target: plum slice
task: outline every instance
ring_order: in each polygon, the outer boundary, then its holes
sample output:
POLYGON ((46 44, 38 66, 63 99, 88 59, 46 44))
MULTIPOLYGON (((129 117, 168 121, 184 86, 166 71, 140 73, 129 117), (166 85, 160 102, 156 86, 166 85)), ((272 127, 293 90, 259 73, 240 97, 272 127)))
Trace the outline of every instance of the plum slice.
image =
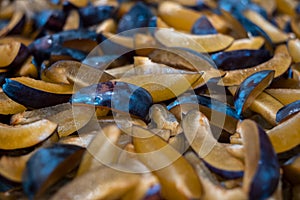
POLYGON ((202 95, 191 95, 189 96, 184 96, 180 97, 176 100, 168 105, 167 109, 174 113, 178 119, 182 119, 182 115, 185 115, 189 111, 193 109, 197 109, 202 112, 205 116, 209 118, 211 124, 221 128, 231 133, 235 133, 237 123, 240 118, 234 109, 228 105, 215 99, 202 95))
POLYGON ((249 68, 257 65, 267 61, 271 58, 269 51, 265 50, 250 50, 246 49, 244 50, 238 50, 226 52, 227 51, 216 53, 211 55, 211 57, 219 69, 224 70, 233 70, 249 68))
POLYGON ((300 52, 300 40, 298 39, 294 39, 296 40, 289 40, 288 43, 288 49, 291 56, 294 62, 296 63, 300 62, 299 56, 298 56, 300 52))
POLYGON ((241 115, 252 103, 255 99, 264 89, 270 85, 272 80, 273 80, 274 75, 274 71, 269 70, 265 70, 253 74, 245 79, 241 84, 237 90, 234 96, 234 105, 236 109, 238 115, 241 115))
POLYGON ((84 151, 84 149, 78 146, 73 145, 61 144, 54 144, 50 146, 38 149, 30 158, 27 163, 24 172, 22 180, 23 187, 25 192, 30 199, 37 198, 44 193, 49 187, 55 183, 78 165, 80 161, 84 151))
POLYGON ((103 21, 107 19, 112 17, 116 11, 116 7, 112 5, 103 5, 95 6, 91 5, 89 6, 83 7, 79 9, 79 14, 80 16, 84 27, 88 27, 89 26, 94 25, 103 21))
POLYGON ((213 34, 217 34, 217 32, 216 30, 210 22, 205 15, 201 17, 195 22, 195 23, 192 28, 191 33, 192 31, 192 34, 200 35, 213 34))
POLYGON ((29 55, 29 51, 27 47, 21 43, 16 41, 10 41, 12 42, 7 42, 0 44, 0 58, 1 56, 0 64, 0 68, 11 68, 9 69, 19 68, 24 61, 26 60, 28 55, 29 55))
POLYGON ((266 32, 271 39, 273 43, 280 43, 285 42, 288 38, 288 34, 287 34, 282 31, 265 19, 258 13, 252 10, 247 10, 243 12, 244 16, 254 23, 266 32))
POLYGON ((256 50, 260 49, 263 45, 264 44, 264 40, 263 37, 259 36, 255 37, 247 38, 238 39, 233 42, 230 47, 229 47, 224 51, 230 51, 239 50, 243 49, 256 50))
POLYGON ((278 100, 285 105, 289 104, 296 101, 300 100, 300 89, 296 89, 280 88, 277 88, 273 89, 267 89, 264 91, 278 100))
POLYGON ((20 126, 9 126, 4 124, 0 124, 0 149, 5 150, 23 149, 24 148, 31 147, 39 143, 40 143, 48 138, 56 131, 57 125, 57 124, 45 119, 43 119, 32 123, 20 126))
MULTIPOLYGON (((102 82, 108 81, 113 79, 114 77, 105 72, 102 71, 94 68, 88 65, 82 64, 81 62, 70 60, 61 60, 63 61, 58 61, 53 64, 48 68, 44 70, 43 69, 42 78, 45 81, 56 83, 70 84, 74 84, 81 87, 85 87, 89 85, 90 85, 90 81, 93 80, 98 79, 98 77, 101 77, 99 81, 102 82), (84 76, 79 76, 78 73, 84 73, 84 76)), ((108 62, 108 63, 113 61, 110 60, 106 61, 108 62)), ((105 65, 105 63, 102 64, 105 65)))
POLYGON ((8 179, 9 180, 20 183, 22 182, 22 176, 26 166, 26 164, 29 159, 33 154, 36 151, 33 151, 29 153, 24 155, 16 156, 2 156, 0 159, 0 175, 8 179))
POLYGON ((166 23, 172 27, 173 27, 178 30, 182 30, 188 32, 190 32, 193 26, 198 19, 202 16, 206 15, 212 24, 216 29, 217 31, 222 33, 226 32, 227 28, 226 23, 224 19, 218 15, 210 11, 204 12, 195 11, 195 10, 187 8, 183 6, 178 3, 170 1, 167 1, 160 3, 158 7, 158 14, 166 23))
POLYGON ((0 114, 8 115, 9 114, 14 114, 22 112, 26 110, 26 107, 16 102, 11 99, 2 91, 1 93, 0 91, 0 114))
POLYGON ((11 34, 17 34, 21 32, 23 27, 24 27, 26 17, 24 13, 21 11, 17 11, 13 13, 13 15, 10 20, 8 24, 0 30, 0 37, 11 34))
POLYGON ((154 16, 152 12, 144 3, 140 2, 138 2, 124 15, 122 17, 119 22, 117 31, 118 33, 129 30, 137 28, 146 27, 148 26, 150 19, 154 16))
POLYGON ((62 103, 68 102, 73 92, 73 86, 65 84, 56 84, 30 78, 26 77, 19 77, 17 78, 6 79, 6 83, 3 86, 3 90, 8 97, 21 104, 27 107, 35 108, 39 108, 56 105, 62 103), (32 97, 29 100, 28 96, 32 97))
POLYGON ((218 143, 212 134, 210 128, 209 122, 205 115, 197 110, 192 110, 183 118, 182 125, 184 133, 189 143, 194 151, 199 155, 211 170, 220 175, 227 178, 237 178, 242 177, 244 168, 242 161, 232 156, 226 149, 231 144, 218 143))
POLYGON ((133 189, 140 183, 141 175, 132 173, 128 173, 121 171, 116 170, 112 168, 106 167, 101 167, 89 172, 75 179, 64 186, 54 194, 51 198, 51 200, 59 200, 63 199, 65 200, 70 199, 68 200, 74 199, 75 195, 79 199, 85 199, 89 196, 89 199, 118 199, 122 198, 125 194, 133 189))
POLYGON ((264 130, 257 124, 253 121, 248 119, 241 121, 238 125, 237 131, 241 136, 243 142, 245 154, 245 170, 243 180, 243 190, 249 195, 249 199, 265 199, 269 197, 274 193, 277 188, 280 178, 280 167, 278 161, 277 156, 274 150, 271 142, 268 136, 264 130))
POLYGON ((52 106, 33 110, 19 113, 12 116, 10 123, 14 125, 19 125, 31 123, 37 120, 46 119, 58 124, 57 131, 60 137, 64 137, 69 135, 73 133, 79 129, 83 127, 88 123, 95 112, 93 108, 86 106, 81 105, 73 106, 69 103, 65 103, 52 106))
POLYGON ((300 154, 297 155, 291 158, 287 161, 284 164, 282 168, 283 170, 283 175, 287 180, 296 185, 299 184, 300 184, 300 154))
POLYGON ((300 114, 298 111, 298 113, 269 130, 267 132, 268 135, 276 152, 279 153, 287 151, 295 147, 300 144, 300 114))
POLYGON ((219 82, 219 84, 227 86, 239 85, 242 81, 252 74, 263 70, 275 70, 275 74, 274 76, 275 78, 280 76, 287 71, 290 65, 292 60, 287 48, 286 45, 280 45, 276 47, 274 55, 271 59, 265 62, 253 67, 245 69, 226 71, 226 75, 219 82))
POLYGON ((202 191, 202 187, 200 182, 195 172, 190 164, 186 161, 184 157, 161 138, 150 131, 141 127, 137 126, 132 126, 131 133, 134 137, 133 142, 136 152, 139 153, 138 157, 150 170, 154 170, 154 174, 158 177, 162 187, 161 192, 163 198, 170 199, 197 199, 201 197, 202 191))
POLYGON ((89 171, 95 170, 101 166, 106 166, 110 165, 115 162, 118 158, 120 153, 123 150, 117 147, 117 143, 119 139, 121 134, 121 130, 116 126, 118 125, 109 125, 98 131, 96 131, 96 134, 88 146, 88 150, 84 153, 76 175, 77 177, 81 176, 89 171))
POLYGON ((278 111, 276 115, 276 120, 277 122, 281 122, 291 116, 299 112, 300 110, 300 100, 293 102, 287 105, 286 105, 279 110, 278 111))
POLYGON ((155 32, 155 38, 162 44, 167 47, 180 47, 189 49, 202 53, 209 53, 219 51, 224 49, 230 46, 234 39, 230 36, 219 33, 218 34, 196 35, 194 35, 186 33, 182 33, 176 32, 170 29, 160 29, 155 32))
MULTIPOLYGON (((159 73, 156 72, 160 70, 155 71, 155 67, 152 74, 137 74, 133 76, 126 77, 124 76, 116 80, 117 81, 124 82, 140 86, 149 92, 153 98, 153 102, 159 102, 171 99, 185 92, 202 77, 203 72, 198 73, 194 72, 194 73, 189 72, 183 73, 179 73, 179 70, 165 70, 162 68, 159 73), (165 72, 169 71, 169 73, 165 72)), ((164 68, 167 69, 168 67, 164 68)))
POLYGON ((144 89, 138 86, 129 83, 123 82, 118 82, 110 81, 108 82, 104 82, 97 84, 92 85, 81 89, 76 93, 72 96, 71 102, 74 104, 85 104, 94 106, 99 107, 106 107, 110 108, 115 111, 125 112, 145 119, 148 114, 149 109, 152 104, 152 98, 150 94, 144 89))

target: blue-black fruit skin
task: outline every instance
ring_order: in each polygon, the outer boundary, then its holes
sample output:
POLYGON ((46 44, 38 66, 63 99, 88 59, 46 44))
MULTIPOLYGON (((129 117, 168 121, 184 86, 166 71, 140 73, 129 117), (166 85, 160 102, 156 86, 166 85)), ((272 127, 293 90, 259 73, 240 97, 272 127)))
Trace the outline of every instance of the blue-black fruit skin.
POLYGON ((206 16, 203 16, 199 18, 194 24, 191 31, 193 35, 194 34, 199 35, 216 34, 218 33, 217 31, 210 22, 206 16))
POLYGON ((1 86, 5 83, 5 79, 12 76, 16 70, 20 69, 20 68, 26 59, 28 58, 29 54, 29 50, 25 45, 21 44, 19 51, 19 52, 15 58, 14 59, 12 63, 5 67, 9 69, 5 72, 0 73, 0 86, 1 86))
POLYGON ((257 129, 259 136, 260 158, 258 163, 258 167, 256 173, 253 178, 253 180, 250 186, 249 197, 250 200, 261 200, 265 199, 269 197, 276 191, 280 178, 280 167, 276 153, 274 150, 270 140, 268 136, 264 130, 257 124, 257 129))
POLYGON ((8 77, 9 73, 5 72, 1 73, 0 74, 0 86, 1 86, 5 83, 5 79, 8 77))
POLYGON ((106 5, 94 6, 90 5, 92 6, 87 6, 79 9, 79 14, 80 16, 84 27, 88 27, 99 23, 114 16, 116 9, 114 6, 106 5))
MULTIPOLYGON (((25 170, 23 174, 23 179, 22 183, 25 194, 32 200, 40 188, 58 166, 63 163, 65 159, 75 153, 78 153, 82 148, 78 146, 74 145, 58 144, 54 144, 49 147, 41 148, 31 156, 26 165, 25 170)), ((72 165, 72 163, 69 164, 72 165)))
POLYGON ((196 103, 207 107, 217 111, 223 113, 236 119, 241 119, 239 115, 237 115, 236 110, 232 108, 224 103, 206 96, 198 95, 193 95, 189 96, 184 96, 179 98, 167 106, 167 109, 170 110, 176 106, 181 104, 190 103, 196 103))
POLYGON ((72 30, 64 31, 50 35, 47 35, 37 39, 31 43, 28 47, 31 51, 31 52, 40 51, 48 52, 50 53, 54 47, 58 45, 62 45, 65 41, 77 39, 89 39, 95 41, 97 40, 98 34, 93 31, 90 31, 82 29, 77 29, 79 30, 72 30))
POLYGON ((252 10, 258 13, 264 17, 266 19, 268 19, 268 15, 265 9, 258 5, 254 3, 249 0, 220 0, 219 3, 219 7, 235 15, 235 17, 239 15, 238 13, 242 13, 244 11, 248 9, 252 10))
MULTIPOLYGON (((235 179, 243 177, 244 173, 243 171, 230 171, 221 169, 211 165, 203 159, 203 161, 208 168, 215 173, 224 178, 229 179, 235 179)), ((221 160, 220 163, 222 163, 221 160)), ((225 157, 224 159, 226 159, 225 157)))
POLYGON ((66 14, 61 10, 45 10, 35 15, 35 23, 38 28, 43 29, 43 28, 55 31, 61 31, 65 23, 66 18, 66 14))
POLYGON ((8 35, 14 35, 21 34, 26 23, 26 17, 24 14, 23 16, 20 20, 8 33, 8 35))
POLYGON ((102 106, 111 108, 115 110, 131 114, 143 118, 141 119, 146 119, 151 105, 153 104, 152 97, 146 90, 138 86, 131 84, 123 82, 114 82, 107 81, 109 82, 104 82, 94 85, 89 86, 80 90, 72 96, 71 103, 79 103, 88 104, 96 106, 102 106))
POLYGON ((78 30, 70 30, 57 33, 56 33, 52 35, 47 35, 33 41, 28 47, 30 53, 34 55, 39 64, 40 63, 41 63, 45 60, 49 59, 51 55, 68 55, 75 59, 80 61, 86 58, 86 54, 78 50, 63 47, 63 44, 65 41, 77 39, 87 39, 95 41, 97 41, 98 37, 98 34, 93 31, 83 30, 85 29, 80 29, 78 30), (61 54, 57 53, 61 52, 61 54))
POLYGON ((9 20, 0 19, 0 29, 2 29, 9 24, 9 20))
POLYGON ((261 28, 245 17, 242 13, 238 11, 234 11, 233 14, 236 19, 242 24, 246 31, 252 35, 253 36, 261 36, 265 39, 267 44, 272 47, 275 47, 275 45, 273 44, 271 39, 266 32, 261 29, 261 28))
POLYGON ((285 106, 278 110, 277 114, 276 115, 276 122, 278 122, 278 123, 282 121, 292 115, 298 112, 300 112, 300 100, 293 102, 285 106))
POLYGON ((20 83, 16 81, 6 78, 5 80, 5 84, 3 84, 3 91, 8 97, 17 102, 29 108, 36 108, 34 109, 40 108, 57 105, 58 104, 68 102, 71 96, 71 94, 58 94, 50 93, 35 89, 36 88, 31 88, 20 83))
POLYGON ((271 57, 270 52, 266 50, 248 50, 244 49, 246 50, 237 50, 225 52, 221 52, 215 53, 211 55, 212 60, 214 61, 218 69, 230 71, 231 70, 235 70, 249 68, 253 67, 267 61, 272 58, 271 57))
POLYGON ((295 10, 297 14, 300 14, 300 4, 299 1, 295 9, 295 10))
POLYGON ((0 192, 3 193, 13 189, 20 186, 20 184, 18 183, 16 183, 7 179, 0 175, 0 192))
POLYGON ((86 57, 87 55, 88 54, 84 52, 76 49, 68 48, 61 46, 55 46, 52 50, 49 56, 50 57, 56 55, 61 56, 61 55, 65 56, 69 56, 74 59, 78 61, 83 61, 86 57))
POLYGON ((188 8, 198 11, 207 10, 211 10, 211 8, 207 5, 205 4, 207 3, 202 0, 197 0, 195 5, 187 6, 188 8))
POLYGON ((264 70, 255 73, 248 77, 241 83, 234 96, 234 106, 238 115, 241 116, 243 116, 242 115, 244 104, 251 93, 264 79, 272 73, 274 74, 274 71, 272 70, 264 70))
POLYGON ((148 27, 157 27, 157 16, 154 16, 150 18, 148 23, 148 27))
POLYGON ((137 2, 121 19, 120 19, 117 30, 118 33, 129 30, 138 28, 147 27, 151 18, 154 16, 152 12, 149 8, 148 6, 141 2, 137 2))

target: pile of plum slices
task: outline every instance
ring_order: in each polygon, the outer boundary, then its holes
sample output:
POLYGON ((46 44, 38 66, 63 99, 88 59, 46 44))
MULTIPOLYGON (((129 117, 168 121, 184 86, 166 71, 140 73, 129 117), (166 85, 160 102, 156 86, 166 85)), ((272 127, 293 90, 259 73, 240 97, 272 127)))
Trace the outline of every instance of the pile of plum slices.
POLYGON ((121 0, 14 0, 0 0, 0 199, 50 199, 54 200, 77 199, 110 199, 135 200, 164 199, 168 200, 187 199, 226 199, 230 200, 263 199, 300 199, 300 4, 295 0, 148 0, 139 1, 121 0))

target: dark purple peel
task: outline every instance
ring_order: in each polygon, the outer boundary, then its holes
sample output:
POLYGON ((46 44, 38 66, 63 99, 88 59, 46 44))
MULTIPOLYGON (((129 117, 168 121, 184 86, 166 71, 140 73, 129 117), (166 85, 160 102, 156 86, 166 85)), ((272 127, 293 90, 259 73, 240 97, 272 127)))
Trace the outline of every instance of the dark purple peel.
POLYGON ((244 173, 243 171, 230 171, 218 168, 215 167, 211 165, 207 162, 206 163, 205 159, 202 159, 202 160, 205 164, 211 171, 224 178, 229 179, 235 179, 243 177, 244 173))
POLYGON ((79 61, 83 61, 86 58, 87 54, 87 53, 80 50, 72 49, 73 48, 68 48, 60 46, 57 46, 51 49, 51 53, 49 55, 49 59, 52 61, 56 61, 55 58, 56 57, 59 59, 57 60, 61 60, 60 57, 64 58, 65 57, 79 61))
POLYGON ((2 42, 4 43, 0 44, 0 56, 1 62, 0 67, 2 71, 0 72, 4 72, 3 71, 2 69, 6 68, 7 69, 17 68, 21 67, 20 65, 26 60, 29 55, 29 50, 25 45, 20 42, 10 41, 6 42, 2 42))
POLYGON ((123 56, 116 55, 112 54, 108 55, 104 55, 96 56, 95 57, 89 56, 84 60, 83 59, 82 63, 90 66, 97 69, 102 70, 103 70, 111 68, 119 67, 130 63, 128 59, 125 55, 123 56))
POLYGON ((36 198, 44 192, 51 186, 73 169, 78 165, 84 152, 84 149, 78 146, 73 145, 61 144, 56 143, 49 147, 41 148, 34 153, 28 161, 23 175, 23 186, 25 194, 31 199, 36 198))
POLYGON ((248 77, 241 83, 234 96, 234 105, 238 115, 242 115, 242 114, 252 103, 259 94, 266 88, 270 85, 274 77, 275 72, 271 70, 265 70, 263 71, 257 72, 253 74, 248 77))
POLYGON ((253 1, 232 0, 222 0, 218 2, 221 8, 229 12, 234 12, 236 11, 241 12, 245 10, 246 9, 250 9, 255 11, 259 13, 265 17, 266 18, 267 18, 267 14, 266 10, 257 4, 252 2, 253 1))
POLYGON ((71 103, 76 104, 86 104, 95 106, 106 107, 110 108, 115 111, 119 111, 131 114, 143 118, 141 119, 146 119, 150 106, 153 104, 151 95, 144 89, 135 85, 123 82, 116 82, 110 81, 108 82, 104 82, 83 88, 73 95, 72 100, 71 98, 71 103))
POLYGON ((94 6, 90 5, 79 9, 79 14, 80 16, 84 27, 88 27, 94 25, 103 21, 109 18, 113 17, 116 11, 116 7, 115 6, 107 5, 94 6))
POLYGON ((36 15, 35 17, 35 21, 36 25, 39 29, 43 29, 43 28, 55 31, 61 31, 65 23, 66 18, 66 14, 61 10, 44 10, 36 15))
POLYGON ((10 73, 8 72, 3 72, 1 73, 0 74, 0 86, 1 86, 5 83, 5 79, 9 77, 10 73))
POLYGON ((194 23, 194 24, 191 31, 193 33, 191 34, 201 35, 212 34, 216 34, 218 33, 216 29, 213 26, 205 15, 201 17, 194 23))
POLYGON ((267 61, 272 58, 271 57, 270 52, 266 50, 236 50, 232 51, 225 51, 217 53, 211 55, 212 60, 214 61, 218 69, 229 71, 230 70, 246 69, 260 64, 267 61))
POLYGON ((152 12, 149 8, 148 6, 141 2, 138 2, 120 19, 117 30, 118 33, 129 30, 135 29, 137 28, 148 27, 148 25, 150 21, 150 19, 154 16, 152 12))
POLYGON ((32 88, 21 83, 17 81, 16 81, 6 78, 6 82, 3 86, 3 90, 7 96, 14 100, 15 101, 27 107, 32 108, 40 108, 57 105, 58 104, 68 102, 71 96, 71 94, 62 94, 52 93, 36 89, 37 88, 32 88))
POLYGON ((161 192, 161 188, 160 184, 157 184, 153 185, 153 186, 149 188, 147 192, 143 198, 143 200, 161 200, 162 198, 160 192, 161 192))
POLYGON ((8 67, 13 69, 14 70, 19 69, 22 65, 22 64, 28 57, 30 53, 29 54, 29 49, 23 44, 21 44, 20 47, 18 55, 16 56, 14 60, 8 67))
POLYGON ((180 97, 176 100, 168 105, 166 109, 170 110, 176 106, 182 104, 193 103, 197 103, 201 105, 205 106, 213 110, 223 113, 232 117, 236 119, 240 119, 240 117, 239 117, 234 109, 224 103, 206 96, 200 95, 193 95, 189 96, 184 96, 180 97))
POLYGON ((299 154, 291 158, 287 161, 284 164, 282 168, 283 170, 283 174, 284 178, 288 180, 291 183, 295 185, 300 184, 300 154, 298 153, 299 154))
POLYGON ((235 11, 234 14, 234 18, 235 16, 238 20, 243 26, 247 32, 254 36, 262 36, 265 40, 265 45, 266 49, 270 50, 271 54, 273 53, 274 45, 272 42, 271 38, 269 37, 267 33, 258 26, 244 16, 241 11, 235 11))
MULTIPOLYGON (((2 37, 8 35, 16 35, 21 33, 22 32, 26 22, 26 15, 21 11, 15 11, 10 19, 10 21, 3 26, 4 27, 0 29, 0 37, 2 37)), ((5 8, 2 9, 5 10, 5 8)))
POLYGON ((57 45, 63 45, 63 43, 67 41, 72 40, 79 39, 77 40, 83 39, 87 39, 95 41, 97 40, 97 32, 81 29, 77 30, 70 30, 61 32, 51 35, 47 35, 38 39, 37 39, 28 46, 29 48, 32 52, 39 51, 51 52, 52 48, 53 48, 57 45))
POLYGON ((4 77, 8 77, 12 75, 15 71, 21 68, 24 62, 28 57, 30 53, 29 54, 29 49, 24 45, 21 43, 12 43, 9 48, 5 48, 0 50, 4 52, 0 53, 0 56, 2 56, 4 55, 1 55, 3 53, 5 56, 4 58, 0 58, 0 59, 9 60, 10 62, 11 63, 5 66, 1 66, 2 69, 6 69, 6 71, 2 71, 0 77, 0 81, 3 84, 4 77), (5 50, 9 52, 6 54, 5 50))
POLYGON ((20 34, 22 31, 25 25, 26 21, 26 15, 24 14, 15 25, 8 33, 8 35, 13 35, 20 34))
POLYGON ((190 110, 187 114, 183 119, 181 123, 185 137, 189 143, 191 147, 211 170, 215 173, 223 177, 228 179, 241 178, 243 175, 244 166, 242 161, 231 155, 227 150, 229 144, 219 143, 212 133, 210 127, 208 119, 205 115, 200 112, 196 110, 190 110))
POLYGON ((20 184, 18 183, 16 183, 5 178, 0 175, 0 198, 1 200, 2 192, 4 197, 4 193, 17 187, 20 187, 20 184))
POLYGON ((275 152, 268 136, 264 130, 257 124, 253 121, 249 120, 244 120, 238 125, 237 132, 241 134, 245 151, 245 174, 243 180, 243 188, 248 194, 250 200, 259 200, 265 199, 269 197, 274 193, 277 188, 280 178, 280 168, 276 153, 275 152))
POLYGON ((300 100, 293 102, 287 105, 286 105, 279 110, 278 111, 276 115, 276 122, 280 123, 281 122, 293 115, 299 112, 300 110, 300 100))
POLYGON ((193 109, 197 109, 207 116, 210 122, 210 123, 218 128, 218 130, 224 130, 230 133, 234 134, 235 132, 237 123, 241 116, 238 116, 236 112, 232 107, 227 104, 207 96, 201 95, 192 95, 188 96, 184 96, 180 97, 176 100, 168 105, 167 108, 169 110, 180 120, 189 110, 193 109))
POLYGON ((51 35, 47 35, 35 40, 35 41, 31 43, 28 47, 31 53, 37 58, 39 62, 49 59, 50 56, 55 54, 68 55, 72 58, 76 59, 77 60, 83 60, 86 56, 87 53, 74 49, 63 47, 63 44, 68 41, 73 40, 85 40, 97 41, 98 36, 96 32, 82 29, 78 29, 80 30, 70 30, 61 32, 51 35))
POLYGON ((4 28, 4 27, 8 25, 9 21, 10 20, 4 19, 0 19, 0 30, 4 28))
POLYGON ((261 155, 257 172, 253 178, 253 181, 251 185, 250 194, 250 198, 253 199, 264 199, 273 194, 275 191, 278 185, 280 177, 280 167, 276 155, 268 137, 264 131, 260 127, 260 143, 261 155))
POLYGON ((206 10, 212 8, 203 0, 198 0, 193 2, 195 2, 195 4, 193 5, 186 5, 187 7, 192 9, 198 11, 206 10))

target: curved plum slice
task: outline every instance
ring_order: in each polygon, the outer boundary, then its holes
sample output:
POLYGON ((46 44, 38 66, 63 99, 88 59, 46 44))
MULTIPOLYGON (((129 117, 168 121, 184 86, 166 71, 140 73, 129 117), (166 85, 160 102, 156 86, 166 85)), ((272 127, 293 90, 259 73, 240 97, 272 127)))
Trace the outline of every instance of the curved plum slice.
POLYGON ((241 135, 244 147, 245 153, 245 171, 243 179, 243 187, 244 191, 248 193, 250 199, 265 199, 271 196, 275 191, 279 183, 280 177, 280 167, 278 161, 277 156, 272 146, 272 144, 265 131, 257 124, 253 121, 248 119, 244 120, 238 124, 237 132, 241 135))
POLYGON ((255 99, 264 89, 270 85, 273 79, 274 75, 274 71, 269 70, 265 70, 253 74, 245 79, 240 85, 236 92, 235 91, 234 100, 234 105, 238 115, 241 115, 252 103, 255 99))
POLYGON ((97 84, 92 85, 81 89, 76 93, 72 96, 71 102, 74 104, 85 104, 98 107, 106 107, 110 108, 114 111, 118 111, 128 113, 145 119, 148 114, 149 109, 152 104, 152 98, 150 94, 144 89, 138 86, 131 84, 123 82, 115 82, 111 81, 109 82, 104 82, 97 84))

